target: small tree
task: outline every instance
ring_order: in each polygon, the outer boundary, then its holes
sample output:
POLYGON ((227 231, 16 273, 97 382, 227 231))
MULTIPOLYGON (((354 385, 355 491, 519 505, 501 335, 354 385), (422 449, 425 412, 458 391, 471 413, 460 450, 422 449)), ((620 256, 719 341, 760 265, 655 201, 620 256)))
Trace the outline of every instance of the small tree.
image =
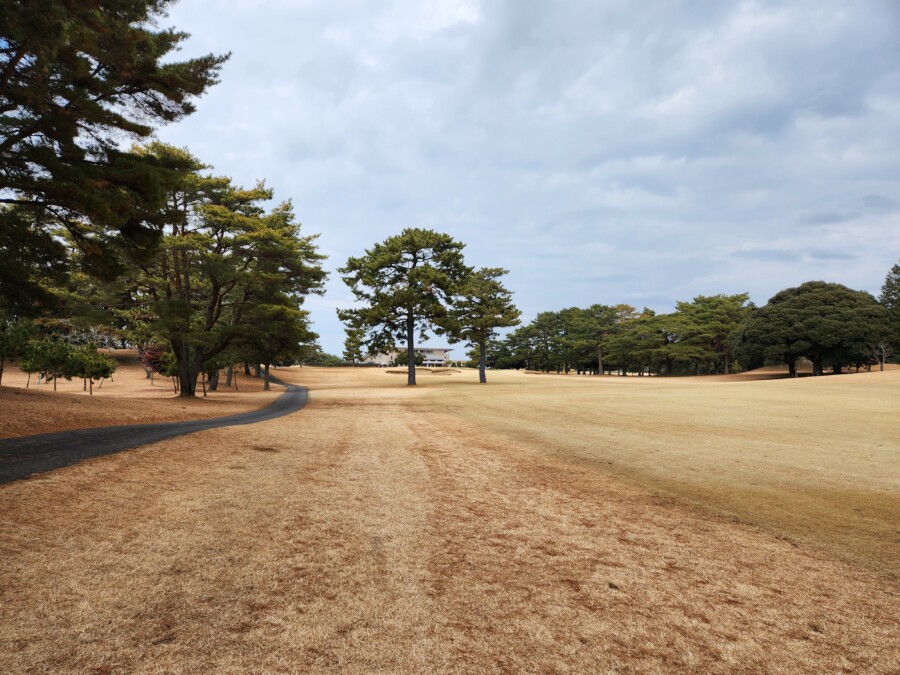
POLYGON ((303 356, 303 346, 314 345, 318 335, 309 329, 308 311, 296 309, 286 302, 282 304, 258 305, 251 310, 251 322, 255 328, 236 340, 236 349, 249 361, 264 365, 264 390, 270 390, 270 367, 273 363, 290 362, 303 356))
POLYGON ((458 297, 454 300, 450 314, 451 335, 455 338, 465 340, 470 346, 479 348, 479 383, 486 383, 486 363, 489 344, 496 336, 497 328, 510 327, 518 324, 521 313, 513 304, 511 292, 505 288, 498 279, 509 272, 501 268, 483 268, 466 277, 460 288, 458 297))
POLYGON ((364 335, 366 335, 362 329, 351 327, 346 327, 346 336, 344 344, 344 350, 343 357, 345 361, 348 361, 355 365, 361 362, 364 357, 362 351, 364 335))
POLYGON ((57 391, 57 378, 64 377, 70 380, 74 375, 73 368, 74 364, 72 356, 74 350, 70 345, 63 341, 55 334, 33 344, 28 359, 27 367, 34 369, 30 372, 43 372, 47 380, 53 379, 53 391, 57 391))
POLYGON ((94 381, 108 378, 115 372, 117 363, 107 355, 98 353, 96 346, 92 343, 73 350, 70 354, 70 362, 68 372, 75 376, 84 378, 89 384, 90 395, 92 396, 94 381))
POLYGON ((154 373, 160 373, 162 370, 162 357, 167 352, 166 348, 158 344, 152 343, 145 343, 139 349, 139 358, 140 362, 152 384, 154 373))
POLYGON ((174 394, 178 395, 179 379, 179 362, 173 351, 165 351, 160 359, 160 375, 172 378, 174 394))
MULTIPOLYGON (((408 352, 398 352, 395 357, 394 360, 395 365, 400 366, 408 366, 408 352)), ((414 361, 416 366, 420 366, 424 364, 425 356, 420 352, 415 352, 414 361)))
POLYGON ((414 347, 416 336, 424 340, 430 328, 441 334, 446 328, 448 305, 459 284, 471 270, 464 265, 462 253, 464 246, 447 235, 424 229, 405 229, 400 235, 391 237, 369 249, 360 257, 352 257, 338 270, 358 301, 366 304, 362 308, 338 311, 338 317, 353 329, 361 331, 365 336, 363 343, 373 352, 383 352, 397 341, 405 342, 408 362, 408 385, 416 385, 414 347))
POLYGON ((894 354, 894 349, 891 343, 887 339, 883 339, 871 343, 866 346, 866 356, 872 361, 878 364, 880 371, 884 371, 884 363, 894 354))

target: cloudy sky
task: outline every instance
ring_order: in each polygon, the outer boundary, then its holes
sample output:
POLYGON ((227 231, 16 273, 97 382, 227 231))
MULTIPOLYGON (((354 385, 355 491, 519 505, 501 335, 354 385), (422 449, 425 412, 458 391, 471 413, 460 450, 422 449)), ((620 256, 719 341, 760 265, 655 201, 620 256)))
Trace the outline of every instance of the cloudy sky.
POLYGON ((877 293, 888 270, 900 257, 900 6, 896 0, 745 2, 594 0, 385 0, 362 2, 331 0, 179 0, 164 23, 193 34, 182 53, 233 52, 218 86, 198 102, 197 114, 158 133, 161 140, 189 147, 198 157, 243 185, 264 177, 278 200, 291 198, 306 233, 318 233, 332 273, 325 296, 307 301, 326 352, 341 353, 344 335, 334 309, 352 305, 352 296, 333 269, 406 226, 441 230, 465 242, 469 265, 508 267, 507 282, 527 320, 542 310, 624 302, 665 312, 699 294, 747 292, 760 305, 778 290, 817 278, 877 293))

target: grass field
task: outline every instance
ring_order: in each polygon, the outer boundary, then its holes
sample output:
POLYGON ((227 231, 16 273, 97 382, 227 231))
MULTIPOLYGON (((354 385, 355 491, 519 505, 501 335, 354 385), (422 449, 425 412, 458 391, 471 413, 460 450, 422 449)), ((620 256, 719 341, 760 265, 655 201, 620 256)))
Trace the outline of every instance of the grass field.
MULTIPOLYGON (((493 373, 482 387, 473 371, 422 374, 417 389, 385 370, 303 369, 279 370, 279 376, 311 387, 311 403, 299 414, 261 424, 209 431, 0 486, 0 672, 43 671, 292 672, 465 671, 474 672, 896 672, 898 668, 898 551, 900 371, 798 380, 599 378, 493 373)), ((24 403, 34 414, 52 395, 24 399, 4 391, 4 412, 24 403)), ((262 405, 262 393, 241 393, 229 405, 262 405)))

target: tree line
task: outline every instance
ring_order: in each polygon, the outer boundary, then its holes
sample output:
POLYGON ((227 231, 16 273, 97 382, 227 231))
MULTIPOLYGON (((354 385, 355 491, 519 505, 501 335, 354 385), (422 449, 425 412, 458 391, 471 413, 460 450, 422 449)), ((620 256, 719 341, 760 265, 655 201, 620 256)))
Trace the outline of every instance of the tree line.
POLYGON ((321 293, 326 275, 313 236, 303 236, 289 200, 268 208, 274 194, 261 182, 248 189, 214 173, 187 150, 148 140, 157 126, 181 119, 194 111, 193 101, 215 83, 228 55, 209 55, 182 61, 171 58, 188 34, 158 27, 170 2, 163 0, 100 0, 86 4, 49 0, 37 9, 23 0, 0 4, 0 260, 0 330, 3 361, 10 358, 53 379, 103 371, 113 361, 75 356, 77 336, 88 330, 138 347, 147 371, 171 373, 182 396, 194 396, 200 379, 215 389, 219 371, 238 363, 269 364, 296 359, 318 348, 302 301, 310 293, 321 293), (123 138, 134 141, 130 149, 122 149, 123 138))
POLYGON ((778 292, 763 308, 753 305, 748 294, 701 296, 677 303, 674 313, 658 314, 647 308, 639 311, 627 304, 575 307, 539 313, 532 322, 515 330, 494 345, 487 359, 493 367, 596 374, 720 374, 737 372, 773 364, 787 364, 790 374, 796 377, 798 360, 805 357, 812 365, 813 374, 822 375, 828 368, 837 373, 848 367, 884 366, 900 342, 900 263, 888 273, 879 300, 864 291, 856 291, 839 284, 814 281, 778 292))

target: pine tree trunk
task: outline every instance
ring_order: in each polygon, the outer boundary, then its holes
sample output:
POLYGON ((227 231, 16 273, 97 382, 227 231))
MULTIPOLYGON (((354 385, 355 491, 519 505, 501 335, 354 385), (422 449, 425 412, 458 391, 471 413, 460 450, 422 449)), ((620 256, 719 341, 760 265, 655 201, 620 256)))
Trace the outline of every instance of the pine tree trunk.
POLYGON ((266 363, 264 366, 264 384, 263 391, 270 391, 270 373, 269 375, 270 368, 270 364, 266 363))
POLYGON ((482 384, 486 383, 486 344, 483 340, 479 345, 480 350, 479 367, 479 382, 482 384))
POLYGON ((218 369, 209 377, 209 391, 213 392, 217 390, 220 376, 220 372, 218 369))
POLYGON ((199 375, 199 354, 194 354, 192 349, 189 346, 179 342, 173 342, 172 346, 178 362, 178 375, 179 395, 183 397, 193 397, 196 393, 196 386, 199 375))
POLYGON ((408 369, 408 386, 416 386, 416 370, 414 346, 414 320, 410 309, 407 320, 407 347, 408 369))
POLYGON ((232 384, 233 372, 234 368, 232 363, 226 366, 225 372, 226 376, 225 386, 230 388, 232 384))

